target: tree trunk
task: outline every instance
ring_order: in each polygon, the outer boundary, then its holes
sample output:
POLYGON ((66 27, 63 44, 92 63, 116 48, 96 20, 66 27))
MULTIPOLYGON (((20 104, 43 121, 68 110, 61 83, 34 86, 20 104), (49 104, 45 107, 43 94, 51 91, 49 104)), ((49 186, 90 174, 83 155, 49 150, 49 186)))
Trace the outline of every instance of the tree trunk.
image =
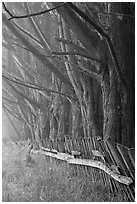
MULTIPOLYGON (((105 139, 109 137, 116 142, 120 143, 129 147, 134 147, 134 110, 135 112, 134 105, 134 56, 135 58, 134 51, 134 34, 133 30, 134 22, 134 18, 125 15, 121 21, 116 17, 112 19, 113 25, 111 31, 111 35, 113 39, 113 45, 115 49, 123 77, 126 80, 127 84, 124 88, 122 82, 118 80, 111 57, 110 55, 108 58, 109 73, 110 83, 108 84, 106 83, 102 86, 104 110, 104 127, 103 131, 105 139)), ((115 3, 115 8, 112 12, 126 14, 130 14, 129 12, 128 3, 115 3)))

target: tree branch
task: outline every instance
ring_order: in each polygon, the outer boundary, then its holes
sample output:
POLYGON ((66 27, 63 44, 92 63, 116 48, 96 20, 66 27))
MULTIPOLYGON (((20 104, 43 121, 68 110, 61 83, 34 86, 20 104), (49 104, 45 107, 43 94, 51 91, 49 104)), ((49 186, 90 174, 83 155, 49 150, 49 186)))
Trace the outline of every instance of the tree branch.
POLYGON ((4 78, 6 82, 9 86, 10 87, 13 89, 13 93, 14 91, 17 96, 19 94, 24 100, 24 98, 28 101, 36 108, 36 107, 43 111, 44 109, 45 111, 44 105, 45 104, 41 103, 34 99, 30 97, 26 94, 22 93, 23 92, 19 90, 16 86, 12 85, 12 83, 7 79, 9 78, 4 77, 4 78))
POLYGON ((74 3, 69 2, 67 3, 70 8, 74 11, 87 22, 104 38, 106 42, 109 49, 110 54, 112 58, 116 72, 119 80, 124 86, 124 88, 128 88, 130 87, 128 82, 122 75, 121 70, 119 65, 117 56, 115 51, 111 40, 109 36, 104 32, 102 28, 95 23, 82 11, 73 4, 74 3))
POLYGON ((11 16, 8 20, 15 19, 19 19, 31 17, 41 15, 47 13, 56 9, 60 7, 65 5, 67 3, 64 3, 58 6, 47 10, 34 13, 26 15, 16 16, 11 13, 7 8, 4 2, 2 3, 4 8, 7 13, 11 16))
POLYGON ((35 42, 40 46, 43 48, 43 46, 39 40, 30 33, 23 28, 21 26, 14 22, 12 22, 16 27, 28 37, 35 42))
POLYGON ((102 14, 103 14, 107 16, 117 16, 117 18, 122 18, 123 16, 132 17, 130 18, 135 18, 135 16, 133 15, 121 13, 113 13, 112 12, 110 13, 100 11, 102 12, 96 12, 96 11, 93 13, 102 14))
POLYGON ((55 74, 60 80, 64 82, 65 85, 69 86, 70 90, 74 90, 73 89, 72 85, 70 81, 66 75, 60 71, 58 69, 53 62, 52 62, 46 58, 44 54, 42 54, 40 50, 39 50, 29 42, 29 40, 22 35, 14 25, 10 22, 8 20, 5 14, 2 14, 2 19, 4 23, 11 32, 23 43, 25 47, 26 47, 30 50, 31 50, 32 53, 44 66, 45 67, 55 74))
POLYGON ((86 58, 94 61, 98 63, 102 64, 101 61, 100 61, 89 56, 83 53, 83 54, 75 52, 52 52, 53 55, 78 55, 86 58))
POLYGON ((20 85, 30 88, 37 90, 46 91, 56 93, 61 95, 72 100, 72 99, 75 100, 75 98, 66 94, 56 91, 42 87, 37 85, 26 82, 25 83, 22 81, 16 78, 14 79, 16 80, 11 79, 7 77, 3 74, 2 73, 2 77, 3 77, 8 80, 20 85))
POLYGON ((35 128, 39 128, 38 127, 33 125, 29 122, 24 119, 24 118, 19 115, 18 116, 10 111, 4 104, 3 102, 2 105, 5 110, 6 109, 7 112, 15 118, 20 121, 31 126, 35 128))
MULTIPOLYGON (((101 80, 103 80, 101 74, 97 72, 93 71, 92 70, 82 66, 80 68, 80 65, 75 63, 71 62, 65 58, 66 59, 64 59, 60 57, 58 57, 60 61, 66 62, 72 65, 73 65, 74 69, 75 69, 84 74, 95 79, 100 83, 104 82, 101 80)), ((48 57, 56 57, 58 56, 45 56, 48 57)))
POLYGON ((32 150, 32 153, 38 153, 43 154, 43 155, 52 157, 57 159, 66 161, 70 164, 80 165, 93 167, 96 168, 100 169, 104 171, 108 174, 113 178, 119 182, 125 184, 125 185, 129 185, 129 184, 133 183, 133 182, 132 178, 115 173, 113 170, 108 167, 103 163, 99 161, 87 159, 82 159, 74 158, 74 156, 66 153, 59 152, 55 152, 55 149, 54 152, 49 150, 48 151, 45 149, 47 151, 42 150, 42 147, 41 150, 32 150))
POLYGON ((17 43, 12 42, 14 43, 13 44, 21 48, 30 52, 32 51, 27 48, 17 43))

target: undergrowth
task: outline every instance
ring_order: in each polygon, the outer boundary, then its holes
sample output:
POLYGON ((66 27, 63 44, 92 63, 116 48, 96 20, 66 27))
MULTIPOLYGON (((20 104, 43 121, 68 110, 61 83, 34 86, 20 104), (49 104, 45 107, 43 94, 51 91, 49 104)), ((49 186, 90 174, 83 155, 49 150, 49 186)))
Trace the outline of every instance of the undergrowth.
POLYGON ((52 202, 95 202, 124 201, 120 196, 114 196, 110 195, 109 191, 109 187, 105 186, 100 180, 93 182, 90 176, 75 175, 72 169, 66 163, 62 162, 56 162, 52 159, 53 160, 48 159, 41 155, 32 155, 31 161, 27 161, 25 155, 25 149, 19 146, 8 143, 10 144, 3 145, 2 178, 2 201, 5 202, 52 202))

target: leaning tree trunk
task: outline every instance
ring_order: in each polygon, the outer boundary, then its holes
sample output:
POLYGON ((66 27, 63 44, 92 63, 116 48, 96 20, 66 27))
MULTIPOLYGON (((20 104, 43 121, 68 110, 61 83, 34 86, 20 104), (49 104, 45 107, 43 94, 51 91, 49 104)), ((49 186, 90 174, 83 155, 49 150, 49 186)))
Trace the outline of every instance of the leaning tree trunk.
MULTIPOLYGON (((65 64, 66 66, 67 73, 69 77, 73 87, 78 100, 82 117, 83 127, 84 135, 85 137, 89 136, 88 133, 87 129, 89 122, 88 124, 88 119, 87 114, 88 116, 87 107, 87 106, 85 102, 85 98, 83 96, 82 85, 79 79, 80 79, 80 73, 76 72, 78 71, 73 68, 73 67, 76 63, 77 66, 77 61, 75 56, 74 55, 70 56, 72 55, 68 56, 68 62, 69 60, 72 64, 72 65, 66 62, 65 64)), ((66 23, 62 21, 62 27, 60 27, 60 37, 62 37, 66 39, 67 40, 71 41, 71 35, 70 28, 66 23)), ((67 52, 72 53, 74 50, 68 45, 64 45, 61 43, 62 52, 67 52)), ((74 132, 71 134, 75 134, 75 130, 74 132)), ((76 128, 74 127, 73 127, 72 130, 76 128)), ((75 124, 74 122, 73 126, 75 124)))
POLYGON ((134 147, 134 33, 133 29, 134 23, 134 18, 128 16, 129 9, 127 3, 115 3, 115 9, 112 11, 115 13, 120 13, 127 14, 120 20, 116 17, 111 19, 113 24, 111 31, 111 35, 113 40, 113 46, 116 52, 122 75, 126 84, 119 80, 110 54, 110 52, 108 56, 108 60, 109 84, 106 79, 102 87, 103 98, 104 120, 104 138, 107 139, 108 137, 112 139, 116 142, 120 143, 129 147, 134 147))
MULTIPOLYGON (((134 26, 135 20, 133 14, 134 16, 134 11, 129 7, 131 3, 118 3, 119 6, 116 12, 120 12, 124 14, 122 21, 119 21, 118 27, 115 31, 116 38, 119 40, 117 40, 116 49, 119 50, 118 56, 119 54, 119 60, 123 75, 125 76, 129 84, 129 87, 127 87, 127 96, 126 101, 122 100, 122 125, 121 140, 122 144, 123 144, 129 147, 134 147, 135 143, 134 141, 135 137, 135 105, 134 107, 135 101, 135 29, 134 31, 135 25, 134 26), (117 29, 119 31, 119 36, 116 35, 118 35, 117 29)), ((134 5, 133 8, 134 10, 134 5)))

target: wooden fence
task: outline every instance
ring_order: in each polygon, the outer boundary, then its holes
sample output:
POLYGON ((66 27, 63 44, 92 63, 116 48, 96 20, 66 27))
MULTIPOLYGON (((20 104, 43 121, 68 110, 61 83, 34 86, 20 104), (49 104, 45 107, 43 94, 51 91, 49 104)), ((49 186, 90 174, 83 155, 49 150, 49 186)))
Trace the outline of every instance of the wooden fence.
MULTIPOLYGON (((111 165, 118 166, 119 168, 120 174, 132 178, 133 182, 132 184, 128 185, 122 184, 115 180, 105 172, 100 169, 96 168, 92 168, 88 166, 76 165, 70 164, 70 168, 72 168, 75 174, 81 174, 86 176, 89 175, 93 182, 96 182, 97 180, 101 180, 104 184, 105 185, 110 187, 110 192, 114 194, 116 194, 120 192, 122 192, 123 196, 125 199, 125 201, 130 201, 130 202, 135 200, 135 148, 128 148, 119 144, 115 143, 109 139, 105 142, 98 137, 93 137, 91 138, 87 138, 67 139, 63 139, 57 140, 53 142, 51 141, 47 141, 44 143, 44 147, 57 150, 59 152, 71 152, 75 150, 76 151, 81 152, 81 154, 78 158, 85 159, 89 159, 93 160, 94 158, 93 151, 96 150, 102 153, 107 162, 111 167, 111 165)), ((96 160, 100 160, 100 158, 96 156, 96 160)))

